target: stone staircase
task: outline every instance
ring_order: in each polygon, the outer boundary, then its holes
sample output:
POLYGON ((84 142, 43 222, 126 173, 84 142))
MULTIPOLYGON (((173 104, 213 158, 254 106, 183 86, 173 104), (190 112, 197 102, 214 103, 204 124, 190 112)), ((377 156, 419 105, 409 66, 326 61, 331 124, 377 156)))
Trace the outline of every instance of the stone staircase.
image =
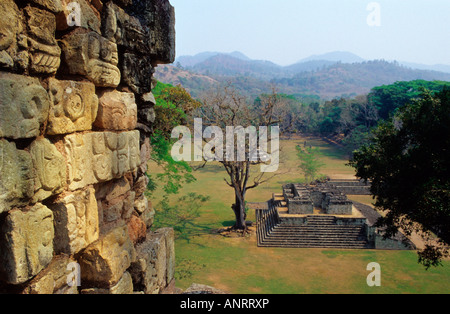
POLYGON ((369 248, 364 226, 350 225, 340 225, 336 224, 334 216, 312 215, 308 215, 306 223, 298 225, 287 224, 282 218, 278 219, 278 223, 274 225, 258 239, 258 246, 263 247, 309 248, 330 248, 353 249, 362 249, 369 248))

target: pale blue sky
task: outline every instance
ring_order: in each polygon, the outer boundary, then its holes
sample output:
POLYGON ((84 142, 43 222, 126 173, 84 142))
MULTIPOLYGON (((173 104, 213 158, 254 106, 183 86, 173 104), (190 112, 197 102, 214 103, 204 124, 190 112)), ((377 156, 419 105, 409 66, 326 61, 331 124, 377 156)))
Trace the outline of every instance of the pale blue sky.
POLYGON ((450 64, 450 0, 381 0, 377 1, 365 0, 170 0, 176 11, 177 56, 194 54, 206 51, 214 51, 225 52, 240 51, 253 59, 269 60, 281 65, 287 65, 314 54, 321 54, 333 51, 350 51, 366 59, 382 59, 431 64, 450 64), (367 10, 367 5, 372 2, 379 3, 381 26, 368 26, 367 19, 372 12, 367 10))

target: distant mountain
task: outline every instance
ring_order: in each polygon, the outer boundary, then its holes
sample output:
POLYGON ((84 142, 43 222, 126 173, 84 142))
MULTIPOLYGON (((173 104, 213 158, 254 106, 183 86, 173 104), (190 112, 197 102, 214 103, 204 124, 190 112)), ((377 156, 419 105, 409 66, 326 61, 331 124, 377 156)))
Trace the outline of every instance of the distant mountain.
POLYGON ((426 70, 437 71, 448 73, 450 73, 450 65, 437 64, 435 65, 427 65, 415 63, 406 62, 402 62, 400 61, 399 63, 407 67, 414 69, 426 70))
POLYGON ((269 61, 255 60, 250 59, 240 52, 226 53, 207 52, 194 56, 177 58, 177 67, 169 65, 157 67, 155 77, 165 83, 180 84, 189 90, 193 96, 197 96, 214 86, 223 82, 231 82, 242 92, 252 97, 270 91, 271 84, 275 84, 280 92, 290 94, 315 95, 328 99, 335 97, 346 96, 368 93, 372 87, 393 83, 397 81, 407 81, 420 79, 450 81, 450 73, 444 73, 445 66, 441 67, 442 71, 425 70, 414 69, 410 66, 403 65, 398 62, 388 62, 383 60, 367 61, 349 52, 333 52, 322 55, 312 56, 302 60, 298 63, 288 66, 281 66, 269 61))
POLYGON ((333 51, 335 52, 331 52, 319 55, 314 55, 303 59, 298 62, 298 63, 302 63, 312 61, 326 61, 346 63, 359 63, 365 61, 364 59, 350 52, 342 51, 333 51))
POLYGON ((260 79, 267 80, 273 79, 275 77, 282 77, 285 73, 282 67, 269 61, 251 60, 250 59, 246 60, 234 56, 229 54, 219 54, 209 58, 202 62, 198 63, 189 69, 193 71, 204 75, 223 76, 237 76, 239 75, 253 77, 260 79))
POLYGON ((197 54, 193 56, 181 56, 176 59, 175 64, 180 64, 184 67, 192 67, 212 57, 219 55, 227 55, 241 60, 245 60, 247 61, 252 60, 242 53, 237 51, 229 53, 211 52, 204 52, 197 54))
POLYGON ((421 79, 428 81, 440 80, 441 81, 450 81, 450 73, 446 73, 434 71, 412 69, 401 65, 397 62, 389 62, 382 60, 376 60, 359 63, 337 63, 313 72, 302 72, 290 77, 272 80, 279 86, 283 86, 288 93, 308 93, 318 95, 324 98, 330 98, 342 96, 349 96, 368 93, 374 87, 384 85, 391 84, 397 81, 408 81, 421 79))

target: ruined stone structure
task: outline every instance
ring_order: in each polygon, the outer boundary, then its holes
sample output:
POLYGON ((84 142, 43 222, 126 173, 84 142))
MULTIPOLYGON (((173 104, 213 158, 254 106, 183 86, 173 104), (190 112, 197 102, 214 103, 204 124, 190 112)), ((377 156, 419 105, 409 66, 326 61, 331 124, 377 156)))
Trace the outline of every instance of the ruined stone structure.
POLYGON ((394 238, 384 239, 382 230, 374 226, 380 215, 370 207, 359 204, 357 209, 342 191, 350 187, 348 191, 359 195, 368 192, 367 184, 355 180, 349 181, 329 181, 315 185, 287 184, 282 187, 283 193, 275 194, 266 204, 256 209, 257 231, 257 242, 259 247, 303 247, 355 249, 396 249, 401 250, 414 248, 413 244, 400 233, 394 238))
POLYGON ((0 292, 19 293, 162 293, 174 286, 174 233, 170 227, 151 232, 154 211, 144 194, 148 181, 146 174, 150 149, 149 138, 154 120, 153 71, 158 64, 174 62, 175 52, 174 9, 167 0, 1 0, 0 5, 0 292))

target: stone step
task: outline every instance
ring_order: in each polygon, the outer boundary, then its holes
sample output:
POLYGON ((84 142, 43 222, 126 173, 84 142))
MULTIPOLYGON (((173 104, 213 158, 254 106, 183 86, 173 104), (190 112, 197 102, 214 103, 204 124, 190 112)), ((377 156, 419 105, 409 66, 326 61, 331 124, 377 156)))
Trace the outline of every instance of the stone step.
POLYGON ((339 243, 333 242, 335 243, 319 242, 304 242, 298 243, 294 242, 290 242, 268 241, 266 240, 258 244, 258 246, 263 247, 275 247, 298 248, 328 248, 351 249, 363 249, 368 248, 367 242, 364 241, 348 243, 339 243))

